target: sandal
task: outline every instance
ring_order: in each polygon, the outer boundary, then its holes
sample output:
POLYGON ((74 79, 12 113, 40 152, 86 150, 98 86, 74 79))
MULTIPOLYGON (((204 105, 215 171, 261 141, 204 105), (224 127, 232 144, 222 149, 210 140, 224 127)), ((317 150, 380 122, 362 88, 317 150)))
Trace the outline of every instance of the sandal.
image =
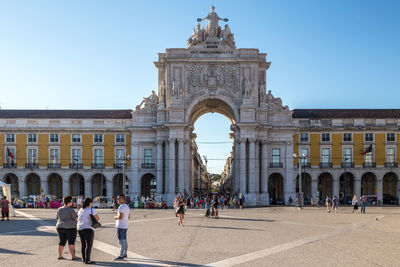
POLYGON ((70 260, 76 261, 74 260, 81 260, 83 259, 79 257, 75 257, 70 260))
POLYGON ((57 260, 64 260, 66 258, 62 257, 58 257, 57 260))

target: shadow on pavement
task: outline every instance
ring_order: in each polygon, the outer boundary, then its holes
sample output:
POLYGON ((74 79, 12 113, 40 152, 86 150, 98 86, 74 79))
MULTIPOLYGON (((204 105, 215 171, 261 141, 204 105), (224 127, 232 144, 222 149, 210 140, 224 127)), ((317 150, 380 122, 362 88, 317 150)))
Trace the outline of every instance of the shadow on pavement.
POLYGON ((236 218, 222 216, 218 218, 221 220, 231 220, 246 221, 263 222, 275 222, 275 220, 271 220, 259 219, 243 218, 239 218, 235 217, 236 218))
POLYGON ((196 227, 203 228, 218 229, 231 230, 235 230, 252 231, 263 231, 265 230, 257 229, 244 228, 230 227, 224 227, 208 226, 189 226, 191 225, 187 226, 187 225, 184 227, 196 227))
POLYGON ((196 267, 205 266, 203 265, 194 264, 188 263, 176 262, 172 261, 154 260, 150 259, 132 258, 128 258, 127 261, 115 261, 111 262, 99 261, 94 261, 96 262, 95 266, 127 266, 125 265, 134 266, 145 266, 149 267, 154 266, 158 266, 161 264, 175 266, 181 266, 196 267))
POLYGON ((13 250, 9 250, 1 248, 0 249, 0 253, 9 254, 27 255, 32 255, 34 254, 23 252, 13 250))

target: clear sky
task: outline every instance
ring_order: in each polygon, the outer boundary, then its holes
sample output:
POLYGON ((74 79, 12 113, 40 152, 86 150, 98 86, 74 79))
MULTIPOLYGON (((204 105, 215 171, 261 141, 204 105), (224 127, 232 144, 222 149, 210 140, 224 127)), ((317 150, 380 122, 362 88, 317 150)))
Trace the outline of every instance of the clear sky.
MULTIPOLYGON (((204 17, 209 11, 211 1, 205 0, 200 1, 190 0, 170 1, 154 0, 139 1, 73 0, 69 1, 31 0, 8 1, 0 0, 0 106, 4 109, 132 109, 157 87, 157 73, 153 63, 157 58, 157 53, 172 47, 186 47, 186 39, 190 36, 197 17, 204 17)), ((267 88, 292 109, 297 108, 400 108, 399 98, 400 70, 400 0, 339 0, 335 1, 313 0, 278 0, 270 1, 214 0, 216 11, 220 16, 230 18, 229 24, 239 48, 257 48, 268 54, 268 59, 272 63, 267 75, 267 88)), ((228 141, 229 123, 224 117, 213 114, 201 117, 195 125, 199 141, 228 141)), ((206 154, 210 158, 221 158, 215 152, 230 151, 230 144, 216 146, 199 144, 201 155, 206 154)), ((215 169, 222 170, 224 160, 215 169)))

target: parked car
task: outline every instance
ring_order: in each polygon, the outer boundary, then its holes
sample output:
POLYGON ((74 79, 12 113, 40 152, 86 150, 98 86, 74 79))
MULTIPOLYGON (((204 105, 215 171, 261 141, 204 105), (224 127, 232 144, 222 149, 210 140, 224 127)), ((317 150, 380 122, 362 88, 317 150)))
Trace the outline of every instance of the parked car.
POLYGON ((96 208, 112 208, 112 199, 108 197, 100 196, 96 197, 95 197, 93 201, 93 207, 96 208))

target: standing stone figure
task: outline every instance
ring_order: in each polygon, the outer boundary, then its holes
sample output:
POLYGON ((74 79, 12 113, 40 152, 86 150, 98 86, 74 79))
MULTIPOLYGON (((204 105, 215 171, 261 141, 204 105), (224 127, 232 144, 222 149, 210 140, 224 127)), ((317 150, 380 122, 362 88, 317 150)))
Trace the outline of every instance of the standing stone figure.
POLYGON ((249 99, 251 95, 251 93, 250 82, 246 79, 244 79, 243 82, 243 96, 245 99, 249 99))
POLYGON ((172 83, 172 95, 175 96, 176 99, 179 99, 180 97, 180 87, 179 80, 174 80, 172 83))
POLYGON ((160 96, 160 102, 164 102, 165 96, 165 83, 163 79, 160 83, 159 88, 160 88, 159 90, 160 94, 159 92, 160 96))
POLYGON ((209 20, 209 23, 207 24, 206 31, 209 37, 220 37, 221 28, 218 25, 219 20, 222 20, 226 22, 229 20, 226 18, 223 19, 218 16, 217 13, 214 12, 215 8, 214 6, 211 6, 211 11, 205 18, 201 19, 202 18, 197 19, 198 22, 200 22, 206 19, 209 20))

